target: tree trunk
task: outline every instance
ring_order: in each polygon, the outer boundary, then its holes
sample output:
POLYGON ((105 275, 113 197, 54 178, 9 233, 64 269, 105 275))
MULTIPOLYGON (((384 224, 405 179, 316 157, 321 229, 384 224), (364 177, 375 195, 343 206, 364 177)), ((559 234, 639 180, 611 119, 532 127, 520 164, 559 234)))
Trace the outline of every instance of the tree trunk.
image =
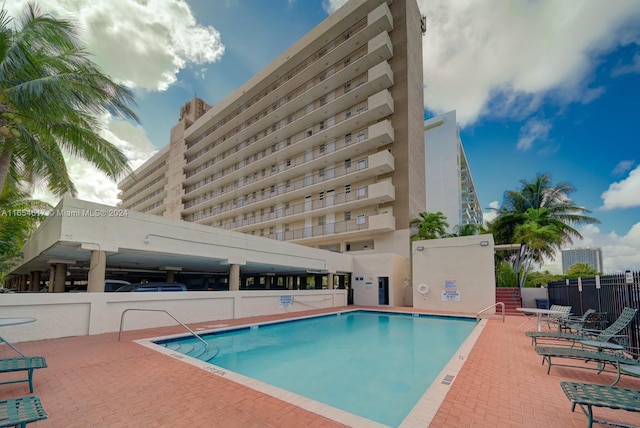
POLYGON ((9 143, 5 139, 5 147, 0 149, 0 195, 2 192, 8 175, 11 157, 11 147, 9 143))

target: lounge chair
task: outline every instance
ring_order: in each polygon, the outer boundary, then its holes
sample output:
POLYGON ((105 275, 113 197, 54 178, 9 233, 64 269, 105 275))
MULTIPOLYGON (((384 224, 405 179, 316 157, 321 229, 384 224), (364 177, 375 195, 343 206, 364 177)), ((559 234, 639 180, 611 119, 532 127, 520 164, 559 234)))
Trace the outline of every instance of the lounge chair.
POLYGON ((547 360, 548 366, 547 374, 549 374, 552 365, 564 367, 581 368, 591 370, 595 370, 599 373, 604 372, 616 373, 617 377, 611 386, 615 385, 619 380, 622 374, 628 374, 622 370, 625 367, 640 367, 640 360, 634 358, 624 354, 623 352, 615 352, 599 350, 562 347, 553 347, 537 346, 535 349, 537 353, 543 357, 542 364, 547 360), (552 358, 559 358, 581 360, 587 362, 597 362, 599 366, 593 367, 589 366, 553 363, 552 358), (606 370, 607 365, 613 366, 616 370, 606 370))
POLYGON ((587 321, 592 315, 598 313, 593 309, 589 309, 580 317, 568 317, 560 321, 560 327, 561 331, 573 332, 573 330, 578 331, 583 329, 587 321))
POLYGON ((537 339, 561 339, 575 342, 588 339, 603 342, 607 342, 613 339, 620 340, 627 337, 618 334, 630 324, 638 310, 634 308, 625 307, 618 319, 607 328, 603 330, 597 330, 583 329, 576 333, 566 332, 547 331, 543 332, 531 331, 524 332, 527 336, 532 338, 532 345, 537 345, 537 339))
POLYGON ((547 324, 550 329, 552 324, 558 325, 558 332, 560 330, 561 321, 567 319, 570 315, 572 306, 557 305, 551 305, 550 310, 553 311, 561 312, 561 314, 551 314, 547 316, 547 324))
POLYGON ((35 369, 46 368, 47 364, 44 357, 21 357, 17 358, 10 358, 0 359, 0 373, 5 373, 23 371, 27 371, 28 373, 27 378, 0 382, 0 385, 24 382, 28 382, 30 392, 33 393, 33 373, 35 369))
POLYGON ((13 426, 23 428, 29 423, 45 419, 49 416, 43 409, 38 396, 24 396, 26 397, 13 398, 0 401, 0 427, 6 427, 13 426))
POLYGON ((640 412, 640 390, 594 384, 570 382, 559 382, 565 394, 572 404, 572 413, 577 403, 588 419, 586 427, 591 428, 594 422, 607 425, 626 426, 615 422, 594 419, 592 406, 598 407, 616 409, 620 409, 632 412, 640 412))

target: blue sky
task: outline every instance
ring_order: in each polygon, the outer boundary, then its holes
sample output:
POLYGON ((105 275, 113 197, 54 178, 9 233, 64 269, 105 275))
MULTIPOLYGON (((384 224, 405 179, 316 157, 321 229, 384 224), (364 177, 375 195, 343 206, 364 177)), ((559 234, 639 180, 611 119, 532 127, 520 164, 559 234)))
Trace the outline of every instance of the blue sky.
MULTIPOLYGON (((640 269, 640 138, 637 125, 640 121, 640 3, 636 0, 608 2, 599 0, 476 1, 417 0, 429 24, 423 43, 426 118, 455 109, 461 126, 461 136, 482 207, 498 206, 505 190, 518 188, 520 179, 532 180, 537 173, 550 173, 553 183, 567 181, 577 189, 570 197, 602 221, 597 225, 578 227, 585 239, 573 246, 602 246, 605 273, 640 269)), ((82 29, 81 37, 107 74, 136 88, 141 126, 104 118, 107 137, 126 152, 136 167, 169 142, 169 131, 177 121, 180 107, 195 95, 214 105, 254 75, 337 8, 345 0, 150 0, 141 3, 134 0, 43 0, 38 3, 43 11, 62 17, 73 17, 82 29)), ((113 204, 117 201, 117 186, 79 161, 71 160, 71 169, 82 199, 113 204)), ((27 0, 17 0, 6 6, 13 15, 27 0)), ((559 272, 560 260, 546 262, 544 269, 559 272)))

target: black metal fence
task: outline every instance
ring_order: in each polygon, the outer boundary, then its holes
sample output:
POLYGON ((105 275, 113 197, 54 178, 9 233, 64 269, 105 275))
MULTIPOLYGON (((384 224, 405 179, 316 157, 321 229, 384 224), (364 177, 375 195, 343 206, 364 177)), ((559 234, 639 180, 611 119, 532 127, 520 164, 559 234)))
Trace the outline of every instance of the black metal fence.
MULTIPOLYGON (((606 312, 606 318, 610 324, 616 320, 621 313, 624 307, 640 308, 640 271, 632 272, 628 271, 625 273, 604 275, 597 277, 564 280, 550 283, 548 285, 549 299, 551 304, 568 305, 572 306, 572 312, 574 316, 581 316, 587 309, 592 308, 599 312, 606 312)), ((631 347, 640 348, 640 314, 637 314, 624 333, 629 336, 631 347)))

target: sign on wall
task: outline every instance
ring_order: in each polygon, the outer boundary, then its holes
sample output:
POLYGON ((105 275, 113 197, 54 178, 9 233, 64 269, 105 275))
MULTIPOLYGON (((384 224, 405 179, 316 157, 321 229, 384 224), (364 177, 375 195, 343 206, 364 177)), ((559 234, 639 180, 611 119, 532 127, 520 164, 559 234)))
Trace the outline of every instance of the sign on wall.
POLYGON ((280 296, 280 307, 283 308, 287 308, 292 306, 294 299, 294 297, 292 296, 280 296))
POLYGON ((442 293, 442 301, 460 301, 460 295, 459 291, 457 287, 457 280, 445 280, 445 289, 442 293))

